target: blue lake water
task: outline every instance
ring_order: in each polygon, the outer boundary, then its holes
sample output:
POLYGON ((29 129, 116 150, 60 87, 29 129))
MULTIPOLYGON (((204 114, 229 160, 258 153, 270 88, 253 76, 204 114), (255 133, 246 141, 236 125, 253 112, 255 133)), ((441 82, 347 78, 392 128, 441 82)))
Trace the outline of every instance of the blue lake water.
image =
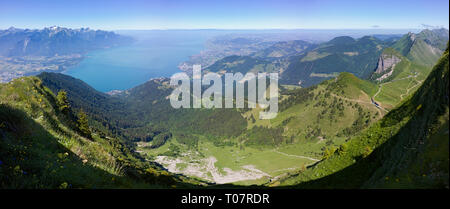
POLYGON ((160 76, 168 77, 180 71, 177 67, 179 63, 188 60, 189 56, 197 54, 203 49, 205 41, 214 34, 200 31, 130 31, 121 33, 134 37, 137 41, 131 45, 100 50, 91 52, 76 66, 70 68, 64 73, 82 80, 98 90, 105 92, 112 90, 122 90, 131 88, 143 83, 152 78, 162 77, 160 76))

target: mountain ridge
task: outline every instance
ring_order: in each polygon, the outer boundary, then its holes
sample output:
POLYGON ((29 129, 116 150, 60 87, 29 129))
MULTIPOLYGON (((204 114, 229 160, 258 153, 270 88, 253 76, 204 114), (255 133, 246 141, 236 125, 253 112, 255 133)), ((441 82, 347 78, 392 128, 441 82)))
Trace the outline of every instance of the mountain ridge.
POLYGON ((74 54, 83 54, 90 50, 105 48, 132 42, 131 37, 125 37, 112 32, 98 30, 94 30, 87 28, 73 29, 53 26, 42 29, 22 29, 10 28, 6 30, 0 30, 0 55, 9 57, 20 56, 48 56, 74 54))

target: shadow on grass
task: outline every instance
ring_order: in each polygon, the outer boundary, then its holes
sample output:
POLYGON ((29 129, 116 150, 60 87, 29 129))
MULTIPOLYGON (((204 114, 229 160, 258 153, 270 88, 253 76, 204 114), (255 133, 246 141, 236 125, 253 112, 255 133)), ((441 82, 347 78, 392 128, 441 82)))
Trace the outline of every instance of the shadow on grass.
POLYGON ((60 144, 56 138, 43 127, 28 116, 25 112, 4 104, 0 104, 0 188, 9 188, 13 189, 28 188, 166 188, 176 183, 172 177, 168 176, 155 176, 144 172, 140 172, 134 168, 126 168, 125 175, 121 176, 114 175, 93 166, 88 163, 83 163, 83 160, 70 150, 60 144))

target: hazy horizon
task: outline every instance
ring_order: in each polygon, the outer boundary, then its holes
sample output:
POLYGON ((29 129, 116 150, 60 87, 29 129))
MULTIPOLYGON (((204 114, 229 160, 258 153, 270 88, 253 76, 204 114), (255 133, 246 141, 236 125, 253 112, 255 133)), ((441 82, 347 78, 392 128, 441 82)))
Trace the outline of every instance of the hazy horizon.
POLYGON ((264 30, 279 29, 284 30, 295 29, 404 29, 444 27, 448 29, 449 19, 448 1, 444 0, 423 1, 419 0, 397 1, 382 0, 377 2, 367 1, 351 1, 347 0, 339 1, 328 0, 324 1, 297 1, 285 0, 273 1, 269 0, 255 1, 241 1, 235 0, 210 2, 205 0, 185 1, 132 0, 127 2, 111 1, 57 1, 51 0, 37 1, 24 0, 20 1, 0 1, 0 28, 8 28, 12 26, 19 28, 41 28, 56 25, 69 28, 79 28, 87 26, 94 29, 113 30, 159 30, 196 29, 264 30))
POLYGON ((74 29, 88 28, 94 30, 117 31, 149 31, 182 30, 190 31, 205 30, 230 31, 299 31, 306 30, 329 31, 343 31, 354 30, 359 31, 363 30, 370 31, 394 31, 398 30, 399 31, 412 30, 435 29, 439 29, 443 28, 448 30, 448 27, 427 27, 405 28, 163 28, 165 29, 159 28, 137 29, 117 29, 97 28, 91 27, 87 25, 79 27, 73 27, 61 25, 49 25, 41 27, 21 27, 12 25, 7 27, 1 27, 0 30, 6 30, 11 28, 22 29, 28 29, 32 30, 56 27, 74 29))

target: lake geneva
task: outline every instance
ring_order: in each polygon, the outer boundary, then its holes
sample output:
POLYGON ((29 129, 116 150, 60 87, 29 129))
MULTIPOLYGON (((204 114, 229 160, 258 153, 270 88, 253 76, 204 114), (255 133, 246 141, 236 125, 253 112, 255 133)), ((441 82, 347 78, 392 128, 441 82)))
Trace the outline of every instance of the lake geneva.
POLYGON ((152 78, 163 77, 169 77, 175 73, 180 72, 177 66, 182 62, 188 60, 189 56, 197 54, 203 49, 206 39, 214 35, 216 32, 207 32, 199 30, 188 31, 180 30, 166 31, 118 31, 119 34, 127 35, 136 39, 136 42, 131 45, 95 51, 88 53, 82 61, 77 65, 68 69, 64 73, 82 80, 100 91, 105 92, 113 90, 123 90, 131 88, 143 83, 152 78))

